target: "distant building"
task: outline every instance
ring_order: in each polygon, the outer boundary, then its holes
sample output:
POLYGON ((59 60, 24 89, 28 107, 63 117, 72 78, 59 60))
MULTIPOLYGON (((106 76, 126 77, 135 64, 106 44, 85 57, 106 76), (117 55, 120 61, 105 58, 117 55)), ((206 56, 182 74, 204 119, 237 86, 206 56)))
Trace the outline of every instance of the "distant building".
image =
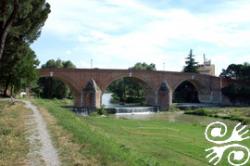
POLYGON ((204 62, 203 64, 199 64, 198 67, 198 72, 201 74, 203 74, 215 76, 215 65, 213 64, 211 64, 211 60, 207 60, 205 56, 205 54, 203 54, 204 62))

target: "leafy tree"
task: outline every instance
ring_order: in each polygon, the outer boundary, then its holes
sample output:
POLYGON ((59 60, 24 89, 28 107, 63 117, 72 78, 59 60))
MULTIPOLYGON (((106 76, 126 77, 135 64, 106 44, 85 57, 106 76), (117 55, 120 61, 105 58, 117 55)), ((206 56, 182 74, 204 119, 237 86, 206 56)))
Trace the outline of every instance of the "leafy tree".
MULTIPOLYGON (((65 98, 71 98, 72 96, 72 95, 68 86, 66 85, 61 81, 54 78, 48 77, 46 78, 40 78, 38 82, 38 88, 37 93, 40 93, 40 96, 44 98, 56 98, 60 99, 65 98), (40 89, 42 90, 39 90, 40 89)), ((48 60, 43 66, 42 64, 42 68, 75 68, 75 65, 70 61, 63 61, 59 59, 55 60, 51 59, 52 60, 48 60)))
POLYGON ((227 67, 227 69, 223 69, 223 70, 220 76, 222 77, 236 80, 238 82, 233 83, 222 89, 222 93, 226 96, 233 102, 250 103, 250 90, 249 86, 250 80, 250 65, 249 63, 245 63, 243 64, 232 64, 227 67))
MULTIPOLYGON (((143 103, 145 99, 144 89, 142 85, 136 78, 125 77, 124 79, 118 80, 114 82, 108 87, 108 91, 113 93, 112 98, 113 102, 132 103, 143 103)), ((155 65, 156 64, 137 63, 132 67, 129 69, 140 70, 156 70, 155 65)))
POLYGON ((63 61, 62 64, 63 68, 76 68, 76 66, 70 61, 63 61))
POLYGON ((221 77, 234 79, 237 80, 249 81, 250 79, 250 65, 249 63, 246 63, 242 64, 232 64, 227 67, 227 69, 223 69, 221 74, 220 75, 221 77))
POLYGON ((186 62, 186 66, 184 68, 184 72, 186 72, 197 73, 198 71, 198 63, 195 61, 193 53, 191 48, 190 51, 190 52, 187 58, 186 59, 185 64, 186 62))
POLYGON ((39 62, 37 59, 35 54, 30 48, 27 44, 19 40, 20 41, 14 41, 10 39, 8 39, 6 43, 10 46, 5 49, 5 54, 8 56, 4 56, 4 59, 5 63, 0 64, 0 79, 1 77, 0 85, 4 86, 4 96, 7 96, 7 91, 10 87, 11 89, 11 93, 15 92, 32 84, 37 77, 37 73, 36 68, 39 64, 39 62))
POLYGON ((240 84, 234 83, 227 86, 222 89, 222 92, 225 96, 229 97, 230 100, 234 103, 240 102, 241 103, 246 103, 250 104, 250 88, 249 86, 245 84, 240 84))
POLYGON ((155 71, 156 69, 156 68, 155 64, 150 63, 152 64, 148 64, 144 62, 142 63, 137 63, 130 69, 141 70, 148 70, 155 71))
POLYGON ((1 12, 0 19, 0 60, 2 57, 3 53, 7 36, 10 30, 14 20, 16 19, 18 11, 19 5, 19 1, 17 0, 12 1, 10 0, 2 0, 0 4, 0 14, 1 12))
POLYGON ((4 51, 5 47, 9 47, 6 44, 6 40, 10 37, 14 37, 15 39, 19 39, 28 44, 29 44, 36 40, 40 35, 42 26, 43 26, 50 12, 50 5, 44 0, 21 0, 23 1, 17 0, 1 0, 0 7, 0 14, 1 12, 0 19, 0 61, 2 58, 2 56, 5 56, 4 51))
POLYGON ((113 102, 132 103, 142 103, 144 100, 144 90, 142 86, 143 85, 140 85, 136 79, 128 77, 123 78, 114 82, 108 87, 108 91, 113 93, 112 96, 112 100, 113 102))
POLYGON ((37 76, 35 69, 39 63, 34 52, 31 50, 30 45, 33 42, 40 36, 42 26, 46 20, 50 11, 50 7, 48 3, 45 2, 45 0, 1 0, 0 5, 0 79, 0 88, 4 90, 4 95, 7 95, 7 91, 10 87, 11 92, 17 91, 27 86, 32 83, 37 76))

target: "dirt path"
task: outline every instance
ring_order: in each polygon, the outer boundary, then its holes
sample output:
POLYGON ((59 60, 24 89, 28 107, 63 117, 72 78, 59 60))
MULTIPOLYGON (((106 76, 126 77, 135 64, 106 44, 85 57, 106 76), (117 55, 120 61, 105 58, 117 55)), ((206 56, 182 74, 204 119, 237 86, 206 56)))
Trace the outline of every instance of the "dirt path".
POLYGON ((31 109, 33 113, 32 115, 29 119, 29 126, 32 127, 32 131, 31 129, 29 135, 29 140, 31 149, 29 154, 28 156, 30 161, 30 165, 38 165, 55 166, 59 166, 60 164, 57 152, 52 143, 47 127, 46 123, 35 105, 28 101, 23 101, 25 104, 26 108, 31 109))

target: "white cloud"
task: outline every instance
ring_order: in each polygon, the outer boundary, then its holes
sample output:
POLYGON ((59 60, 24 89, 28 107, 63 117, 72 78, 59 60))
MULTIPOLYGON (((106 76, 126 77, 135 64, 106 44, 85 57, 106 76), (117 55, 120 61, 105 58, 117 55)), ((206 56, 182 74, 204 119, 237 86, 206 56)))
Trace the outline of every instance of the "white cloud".
MULTIPOLYGON (((158 69, 162 69, 163 62, 166 62, 166 70, 181 70, 184 63, 184 58, 188 52, 189 48, 194 48, 199 52, 199 56, 202 56, 202 51, 209 54, 209 56, 218 68, 217 75, 222 67, 226 67, 229 63, 233 63, 232 58, 236 50, 249 49, 250 37, 250 18, 248 14, 250 10, 250 2, 242 1, 233 2, 231 1, 225 1, 222 9, 204 13, 192 13, 188 10, 184 8, 176 8, 161 10, 147 6, 136 0, 107 0, 103 1, 93 0, 74 0, 74 3, 67 0, 48 0, 52 7, 52 12, 45 27, 45 32, 52 34, 58 37, 62 40, 75 41, 77 44, 71 49, 80 54, 81 51, 85 53, 84 62, 78 63, 82 67, 89 66, 85 62, 89 59, 93 58, 96 63, 96 66, 109 68, 116 67, 126 68, 139 61, 144 61, 150 63, 157 63, 158 69), (207 43, 207 45, 202 45, 202 43, 207 43)), ((244 54, 245 61, 250 59, 249 55, 244 54)), ((66 51, 66 54, 72 54, 72 52, 66 51)))
POLYGON ((66 53, 67 55, 71 55, 72 53, 72 51, 71 50, 67 50, 66 53))

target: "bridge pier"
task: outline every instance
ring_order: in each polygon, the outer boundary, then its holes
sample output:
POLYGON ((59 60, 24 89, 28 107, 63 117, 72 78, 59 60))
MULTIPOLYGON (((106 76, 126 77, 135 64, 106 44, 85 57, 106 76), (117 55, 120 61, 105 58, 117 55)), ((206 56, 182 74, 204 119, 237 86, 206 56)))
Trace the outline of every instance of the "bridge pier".
POLYGON ((221 90, 212 90, 208 91, 201 91, 198 95, 199 101, 202 103, 212 103, 217 104, 221 104, 223 103, 222 99, 223 101, 221 90))
POLYGON ((165 81, 166 82, 162 82, 158 91, 158 96, 157 94, 158 101, 157 103, 160 108, 160 110, 165 110, 169 109, 169 108, 172 104, 172 92, 170 88, 168 86, 167 82, 165 81))
POLYGON ((150 93, 146 93, 146 103, 149 105, 155 106, 160 108, 160 110, 165 110, 169 109, 169 108, 172 104, 172 92, 168 90, 167 91, 163 90, 156 90, 150 93))
POLYGON ((82 98, 81 94, 78 94, 74 95, 74 106, 77 107, 81 107, 82 105, 82 98))
POLYGON ((145 100, 147 105, 157 106, 157 104, 156 99, 157 101, 156 97, 156 95, 157 97, 156 92, 149 88, 147 88, 144 90, 145 94, 145 100))
POLYGON ((172 93, 169 91, 165 92, 163 91, 159 91, 158 98, 159 102, 158 100, 158 105, 160 108, 160 110, 165 110, 169 109, 169 108, 172 104, 172 93))
POLYGON ((83 90, 82 96, 82 100, 81 107, 84 107, 96 109, 101 107, 101 92, 100 90, 94 91, 83 90))
POLYGON ((96 109, 101 107, 101 98, 102 92, 100 88, 97 85, 94 80, 90 80, 85 87, 81 92, 81 93, 76 95, 75 98, 75 106, 83 108, 81 107, 92 109, 96 109))

